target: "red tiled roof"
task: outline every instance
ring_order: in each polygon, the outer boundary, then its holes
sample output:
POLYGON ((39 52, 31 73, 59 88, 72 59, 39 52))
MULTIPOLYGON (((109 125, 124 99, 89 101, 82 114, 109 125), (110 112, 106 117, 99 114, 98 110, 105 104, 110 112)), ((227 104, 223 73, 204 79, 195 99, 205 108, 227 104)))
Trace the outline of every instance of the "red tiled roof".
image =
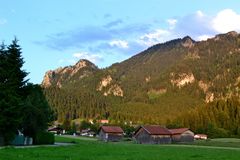
POLYGON ((123 133, 123 131, 121 127, 115 126, 102 126, 101 128, 104 132, 109 133, 123 133))
POLYGON ((175 129, 169 129, 169 131, 173 134, 181 134, 186 131, 190 129, 188 128, 179 128, 175 129))
POLYGON ((149 134, 154 135, 171 135, 171 132, 166 128, 160 126, 154 125, 145 125, 147 126, 143 126, 139 127, 142 128, 146 130, 149 134))

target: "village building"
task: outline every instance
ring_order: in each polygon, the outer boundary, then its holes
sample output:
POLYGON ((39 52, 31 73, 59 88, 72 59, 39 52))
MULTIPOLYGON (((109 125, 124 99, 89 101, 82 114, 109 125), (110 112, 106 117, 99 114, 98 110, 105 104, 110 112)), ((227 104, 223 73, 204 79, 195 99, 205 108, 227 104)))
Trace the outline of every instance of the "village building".
POLYGON ((171 132, 166 128, 156 125, 148 125, 144 126, 141 126, 135 131, 134 138, 135 139, 137 143, 144 144, 166 144, 171 143, 171 132))
POLYGON ((96 135, 95 132, 94 133, 91 129, 87 128, 89 129, 85 129, 81 130, 80 135, 83 136, 94 137, 96 135))
POLYGON ((65 133, 65 129, 64 131, 61 127, 51 127, 53 128, 49 128, 48 131, 49 132, 56 134, 59 134, 60 135, 65 133))
POLYGON ((110 121, 106 119, 102 119, 97 121, 101 124, 108 124, 109 122, 110 121))
POLYGON ((99 130, 99 139, 105 141, 119 141, 123 138, 123 134, 124 132, 121 127, 117 126, 101 126, 99 130))
POLYGON ((208 138, 206 134, 196 134, 195 136, 194 134, 194 139, 199 140, 207 140, 207 138, 208 138))
POLYGON ((178 128, 176 129, 169 129, 169 130, 172 134, 172 142, 193 142, 194 140, 194 133, 190 130, 188 129, 190 128, 178 128))

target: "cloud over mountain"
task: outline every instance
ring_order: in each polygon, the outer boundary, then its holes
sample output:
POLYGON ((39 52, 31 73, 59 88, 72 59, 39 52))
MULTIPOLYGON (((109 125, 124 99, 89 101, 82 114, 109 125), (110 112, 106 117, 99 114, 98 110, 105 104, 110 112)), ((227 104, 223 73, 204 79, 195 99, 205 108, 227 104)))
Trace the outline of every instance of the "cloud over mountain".
POLYGON ((100 26, 94 25, 78 27, 74 29, 49 35, 45 41, 39 43, 55 50, 62 51, 72 49, 77 53, 82 53, 77 57, 85 58, 95 62, 102 62, 106 56, 114 57, 111 59, 117 59, 116 57, 122 56, 120 59, 126 59, 144 49, 158 43, 162 43, 166 41, 188 35, 197 40, 205 40, 219 33, 225 33, 233 30, 240 31, 240 14, 231 9, 223 9, 213 15, 210 15, 198 9, 196 12, 179 17, 169 17, 168 19, 152 22, 154 21, 148 22, 130 23, 125 19, 119 18, 111 19, 111 15, 107 15, 104 17, 105 23, 100 26))

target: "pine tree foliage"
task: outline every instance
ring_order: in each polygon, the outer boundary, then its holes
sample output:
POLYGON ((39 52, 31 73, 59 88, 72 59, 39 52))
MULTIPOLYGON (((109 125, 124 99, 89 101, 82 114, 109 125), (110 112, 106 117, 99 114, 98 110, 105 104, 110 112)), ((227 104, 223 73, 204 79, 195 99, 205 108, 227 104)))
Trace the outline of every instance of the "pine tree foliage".
POLYGON ((174 127, 187 127, 191 128, 194 132, 199 133, 204 133, 208 134, 210 138, 219 137, 228 137, 233 136, 240 137, 240 106, 240 102, 238 97, 232 97, 225 100, 218 100, 214 102, 208 104, 188 111, 177 118, 167 125, 174 127))
POLYGON ((16 134, 20 131, 24 132, 26 136, 34 137, 38 131, 42 131, 46 129, 51 116, 51 112, 47 102, 44 96, 40 87, 27 84, 28 80, 27 81, 26 77, 28 73, 22 69, 24 62, 22 56, 21 48, 18 44, 18 40, 15 38, 10 45, 6 46, 3 43, 0 47, 0 137, 4 139, 4 144, 10 144, 16 134))

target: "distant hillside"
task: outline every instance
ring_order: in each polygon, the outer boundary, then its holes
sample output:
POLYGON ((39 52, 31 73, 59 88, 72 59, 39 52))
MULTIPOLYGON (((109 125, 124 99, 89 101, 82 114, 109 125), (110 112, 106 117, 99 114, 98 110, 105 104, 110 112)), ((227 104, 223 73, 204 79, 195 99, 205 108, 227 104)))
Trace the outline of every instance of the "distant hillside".
POLYGON ((86 60, 81 60, 75 65, 47 72, 42 83, 48 100, 50 104, 57 114, 57 119, 62 122, 64 119, 89 118, 107 118, 114 122, 132 121, 135 123, 160 123, 165 124, 167 120, 170 120, 188 110, 216 100, 229 98, 233 96, 239 97, 240 93, 240 35, 235 32, 228 32, 230 33, 218 35, 213 38, 206 41, 194 41, 190 37, 186 37, 155 45, 123 62, 114 64, 106 69, 99 69, 93 64, 86 60))

